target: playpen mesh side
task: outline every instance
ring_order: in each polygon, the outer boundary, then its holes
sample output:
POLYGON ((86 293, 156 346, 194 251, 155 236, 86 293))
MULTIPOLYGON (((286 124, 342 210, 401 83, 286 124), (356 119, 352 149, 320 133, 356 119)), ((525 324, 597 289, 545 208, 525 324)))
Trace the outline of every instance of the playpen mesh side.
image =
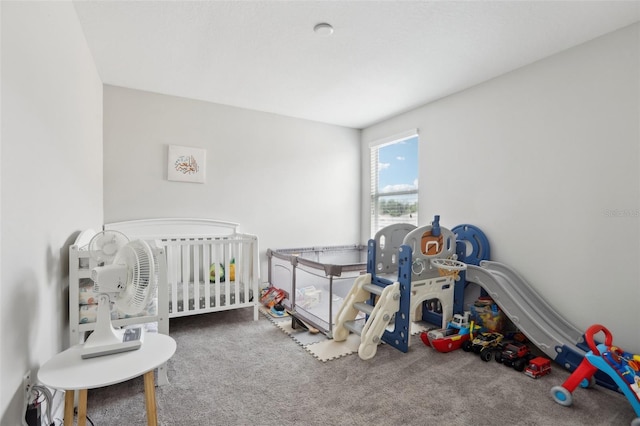
POLYGON ((333 316, 338 312, 342 299, 347 295, 357 276, 366 271, 367 247, 360 245, 345 245, 341 246, 332 246, 267 250, 269 261, 269 284, 285 291, 289 295, 283 302, 286 308, 293 310, 301 317, 325 332, 330 332, 332 325, 333 316))

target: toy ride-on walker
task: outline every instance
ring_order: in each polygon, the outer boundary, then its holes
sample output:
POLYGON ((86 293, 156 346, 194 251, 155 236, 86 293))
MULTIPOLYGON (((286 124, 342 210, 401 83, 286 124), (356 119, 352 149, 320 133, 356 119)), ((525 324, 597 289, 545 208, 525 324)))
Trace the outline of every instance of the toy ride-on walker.
POLYGON ((567 379, 562 386, 554 386, 551 390, 551 395, 557 403, 566 406, 570 406, 573 400, 572 393, 578 386, 585 387, 590 387, 595 383, 594 374, 598 371, 605 373, 613 380, 620 390, 627 398, 634 409, 637 416, 632 422, 630 426, 640 426, 640 355, 635 355, 624 351, 612 344, 613 339, 611 332, 602 325, 596 324, 588 328, 585 334, 586 342, 591 350, 585 354, 584 358, 578 367, 567 379), (604 344, 596 344, 594 336, 603 331, 605 338, 604 344))

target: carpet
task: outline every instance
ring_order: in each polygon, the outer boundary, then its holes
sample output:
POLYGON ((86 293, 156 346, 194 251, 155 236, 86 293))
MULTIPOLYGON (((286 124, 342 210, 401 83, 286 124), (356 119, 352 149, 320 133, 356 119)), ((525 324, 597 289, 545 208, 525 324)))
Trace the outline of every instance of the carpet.
MULTIPOLYGON (((357 356, 342 356, 327 362, 320 362, 262 315, 254 322, 251 308, 171 319, 170 332, 177 342, 177 352, 168 363, 169 385, 156 387, 159 425, 164 426, 271 426, 325 426, 329 425, 370 426, 374 425, 395 426, 475 426, 516 424, 520 426, 627 426, 636 416, 629 402, 620 394, 599 387, 575 390, 573 407, 564 407, 554 402, 548 394, 552 386, 563 383, 569 374, 554 363, 551 375, 535 380, 495 362, 484 362, 477 355, 459 351, 440 353, 424 345, 418 336, 412 336, 408 353, 403 353, 388 345, 381 345, 374 358, 364 361, 357 356)), ((126 382, 89 391, 88 414, 96 426, 146 426, 144 387, 141 377, 126 382)))

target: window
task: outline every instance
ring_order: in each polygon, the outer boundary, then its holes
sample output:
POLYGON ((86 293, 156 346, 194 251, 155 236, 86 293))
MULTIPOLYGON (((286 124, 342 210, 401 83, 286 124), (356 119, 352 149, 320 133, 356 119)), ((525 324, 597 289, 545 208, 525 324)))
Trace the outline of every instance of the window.
POLYGON ((373 237, 377 231, 391 224, 398 223, 409 223, 417 226, 418 204, 418 142, 417 129, 398 136, 375 142, 371 144, 371 236, 373 237))

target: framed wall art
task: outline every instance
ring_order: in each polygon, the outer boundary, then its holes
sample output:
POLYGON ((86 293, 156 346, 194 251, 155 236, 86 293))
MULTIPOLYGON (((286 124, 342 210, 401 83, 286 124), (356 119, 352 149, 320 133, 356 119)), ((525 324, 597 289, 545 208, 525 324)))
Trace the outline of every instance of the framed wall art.
POLYGON ((201 148, 170 145, 168 149, 168 169, 167 178, 171 181, 176 181, 196 183, 205 183, 206 175, 206 150, 201 148))

